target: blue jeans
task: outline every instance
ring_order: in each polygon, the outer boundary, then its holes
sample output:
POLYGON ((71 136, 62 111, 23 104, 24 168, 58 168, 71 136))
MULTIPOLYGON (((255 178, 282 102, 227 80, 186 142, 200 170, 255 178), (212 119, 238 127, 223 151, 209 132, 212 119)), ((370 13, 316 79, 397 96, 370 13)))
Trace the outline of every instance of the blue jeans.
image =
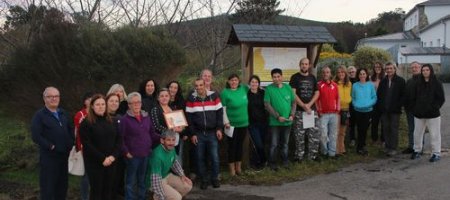
POLYGON ((330 156, 335 156, 336 152, 336 144, 338 125, 338 115, 335 113, 331 113, 329 114, 322 114, 320 117, 320 122, 321 142, 322 154, 330 156))
POLYGON ((414 128, 415 126, 414 121, 414 117, 412 113, 413 112, 406 112, 408 128, 408 148, 411 148, 411 150, 414 146, 414 128))
POLYGON ((146 188, 145 183, 145 179, 147 167, 147 157, 134 157, 130 159, 125 159, 126 165, 126 183, 125 200, 145 200, 146 188), (137 185, 137 193, 135 193, 134 188, 135 185, 137 185))
POLYGON ((271 164, 275 164, 276 160, 276 157, 275 152, 278 146, 279 149, 283 163, 283 164, 287 164, 288 160, 288 149, 289 137, 291 129, 291 126, 271 126, 271 143, 269 155, 269 160, 271 164))
POLYGON ((84 176, 82 176, 80 184, 80 188, 81 198, 83 200, 88 200, 89 198, 89 181, 87 173, 86 172, 84 176))
POLYGON ((249 131, 251 138, 251 143, 252 141, 254 147, 254 151, 252 153, 250 160, 252 165, 255 166, 259 166, 263 165, 266 161, 265 150, 264 151, 265 143, 265 139, 267 128, 267 126, 261 123, 253 123, 249 125, 249 131))
POLYGON ((206 165, 207 161, 205 155, 208 155, 211 162, 211 173, 210 180, 218 180, 219 170, 218 140, 215 131, 211 131, 204 133, 198 133, 197 136, 198 141, 196 149, 197 159, 197 164, 198 174, 205 183, 208 179, 206 165))
POLYGON ((177 160, 178 160, 181 166, 183 166, 183 153, 184 141, 183 141, 181 136, 180 135, 179 143, 176 147, 177 156, 177 160))

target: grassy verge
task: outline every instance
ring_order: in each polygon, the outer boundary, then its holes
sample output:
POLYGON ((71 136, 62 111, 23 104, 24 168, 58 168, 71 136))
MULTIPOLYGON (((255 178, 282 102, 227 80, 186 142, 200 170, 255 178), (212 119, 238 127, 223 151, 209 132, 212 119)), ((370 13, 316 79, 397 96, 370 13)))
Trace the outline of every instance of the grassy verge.
MULTIPOLYGON (((36 194, 38 190, 38 170, 36 165, 38 157, 36 146, 31 141, 31 136, 25 123, 8 118, 6 114, 0 110, 0 140, 0 162, 2 162, 0 169, 0 183, 15 183, 17 188, 24 187, 32 191, 29 192, 36 194)), ((282 168, 276 172, 266 168, 261 171, 246 170, 242 176, 231 178, 228 173, 226 166, 222 166, 222 183, 235 184, 266 185, 276 185, 288 182, 303 180, 315 175, 331 173, 339 170, 354 163, 371 162, 377 159, 381 159, 386 158, 380 146, 368 145, 369 156, 364 157, 356 154, 354 148, 347 147, 347 154, 339 159, 323 159, 321 162, 307 161, 300 163, 292 163, 287 170, 282 168)), ((405 117, 403 114, 401 120, 399 134, 400 132, 400 139, 399 150, 404 149, 407 145, 407 129, 405 117)), ((78 196, 80 177, 70 176, 69 185, 69 196, 78 196)), ((11 192, 3 188, 0 192, 0 196, 11 192)), ((368 135, 371 135, 369 130, 368 135)))

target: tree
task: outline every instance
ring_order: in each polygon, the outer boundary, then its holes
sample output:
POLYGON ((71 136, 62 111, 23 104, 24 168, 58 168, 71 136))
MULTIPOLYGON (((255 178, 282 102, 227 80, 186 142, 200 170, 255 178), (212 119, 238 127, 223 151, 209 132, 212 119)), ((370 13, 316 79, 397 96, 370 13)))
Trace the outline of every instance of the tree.
POLYGON ((237 3, 238 7, 235 14, 233 16, 233 21, 240 23, 263 24, 272 23, 278 15, 285 11, 284 9, 278 9, 280 2, 277 0, 243 0, 237 3))
POLYGON ((119 27, 113 30, 93 23, 88 25, 81 26, 65 19, 60 12, 48 12, 43 21, 38 33, 34 35, 29 44, 18 45, 7 60, 7 65, 3 65, 0 71, 0 88, 9 94, 3 100, 14 103, 8 104, 8 108, 20 108, 21 112, 16 114, 23 117, 30 116, 32 111, 42 104, 41 93, 44 87, 51 85, 58 87, 63 97, 62 102, 68 111, 74 111, 80 107, 79 97, 86 91, 93 91, 103 93, 114 83, 122 83, 127 87, 127 91, 136 89, 139 82, 145 78, 153 78, 159 82, 165 82, 176 78, 186 61, 185 52, 175 40, 168 33, 161 31, 154 31, 147 28, 138 28, 131 26, 119 27))
POLYGON ((375 62, 378 61, 384 63, 385 63, 392 60, 391 56, 388 52, 384 50, 379 48, 369 47, 362 47, 355 51, 353 55, 353 59, 355 66, 359 67, 363 67, 369 69, 371 69, 375 62))
POLYGON ((405 15, 405 10, 404 12, 401 8, 397 8, 393 11, 385 12, 378 14, 378 17, 371 20, 367 23, 367 34, 370 38, 370 36, 374 36, 383 35, 388 33, 401 32, 403 29, 403 19, 405 15))

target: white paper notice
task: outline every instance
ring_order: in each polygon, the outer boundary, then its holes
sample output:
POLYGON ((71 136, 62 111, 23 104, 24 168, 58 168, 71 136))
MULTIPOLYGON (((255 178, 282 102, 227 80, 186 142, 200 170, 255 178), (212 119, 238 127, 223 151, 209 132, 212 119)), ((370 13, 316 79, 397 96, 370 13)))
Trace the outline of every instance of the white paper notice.
POLYGON ((176 137, 175 140, 176 138, 175 142, 175 146, 178 146, 180 138, 179 134, 176 134, 176 137))
POLYGON ((314 111, 310 111, 312 112, 309 114, 306 112, 302 112, 303 126, 304 129, 309 128, 311 128, 315 126, 314 113, 314 111))
POLYGON ((225 130, 224 131, 227 136, 232 138, 233 137, 234 127, 232 126, 228 127, 230 128, 225 128, 225 130))

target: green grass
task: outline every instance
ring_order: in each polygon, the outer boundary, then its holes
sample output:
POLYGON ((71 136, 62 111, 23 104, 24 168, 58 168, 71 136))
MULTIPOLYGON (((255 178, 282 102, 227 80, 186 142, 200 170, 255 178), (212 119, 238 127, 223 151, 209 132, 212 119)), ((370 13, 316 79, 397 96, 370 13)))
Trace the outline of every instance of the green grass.
POLYGON ((2 109, 0 109, 0 170, 3 168, 29 168, 34 167, 37 161, 37 157, 32 154, 38 151, 36 147, 32 142, 31 137, 31 133, 29 132, 27 123, 16 120, 12 118, 2 109))
MULTIPOLYGON (((0 146, 0 162, 2 162, 0 169, 0 181, 6 181, 24 184, 36 189, 38 186, 38 179, 37 160, 38 156, 36 147, 31 141, 31 136, 27 128, 26 123, 13 120, 7 117, 6 113, 2 112, 0 108, 0 146), (6 166, 2 163, 10 163, 6 166)), ((276 185, 288 182, 303 180, 313 176, 335 172, 352 164, 371 162, 378 159, 383 159, 387 158, 382 152, 381 147, 377 146, 368 145, 369 156, 364 157, 356 154, 354 148, 347 147, 347 154, 337 160, 323 159, 322 162, 308 161, 300 163, 292 163, 289 170, 281 168, 276 173, 267 168, 258 172, 250 170, 252 169, 245 170, 242 176, 234 177, 230 177, 227 171, 227 166, 221 166, 222 172, 221 174, 223 183, 236 184, 265 185, 276 185)), ((405 116, 403 114, 400 121, 399 140, 399 150, 403 150, 407 145, 407 129, 405 116)), ((79 187, 80 177, 70 176, 69 184, 71 193, 77 193, 79 187)), ((368 131, 369 139, 370 131, 368 131)))
MULTIPOLYGON (((369 156, 360 156, 355 153, 355 149, 347 146, 347 152, 345 156, 341 157, 336 160, 332 159, 324 159, 320 162, 310 161, 299 163, 291 163, 288 170, 281 167, 279 171, 275 172, 266 167, 264 170, 257 172, 250 169, 245 171, 242 176, 234 177, 230 177, 228 172, 223 168, 222 176, 225 183, 234 184, 266 185, 276 185, 288 182, 303 180, 313 176, 335 172, 352 164, 359 163, 366 163, 374 161, 378 159, 386 159, 387 157, 383 152, 383 148, 376 145, 372 145, 368 142, 367 148, 369 152, 369 156)), ((406 117, 404 113, 400 118, 399 137, 399 153, 406 148, 408 143, 406 117)), ((370 141, 370 126, 367 133, 367 141, 370 141)))

